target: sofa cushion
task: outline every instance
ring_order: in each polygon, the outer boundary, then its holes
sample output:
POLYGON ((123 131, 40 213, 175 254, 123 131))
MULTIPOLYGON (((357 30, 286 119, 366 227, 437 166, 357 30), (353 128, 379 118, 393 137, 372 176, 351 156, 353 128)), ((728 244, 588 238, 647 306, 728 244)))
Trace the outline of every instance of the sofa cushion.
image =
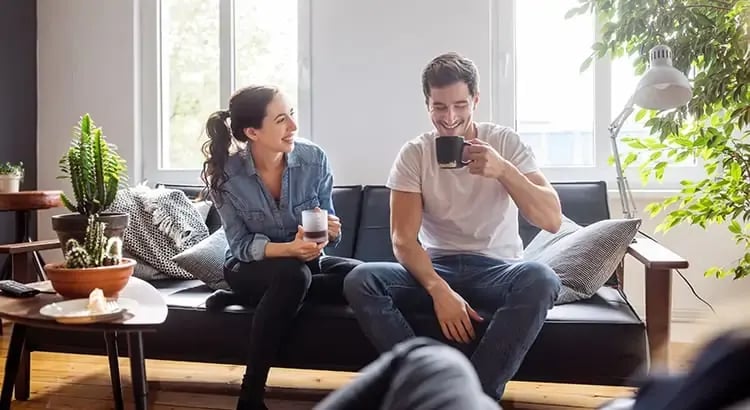
POLYGON ((208 237, 192 247, 187 249, 171 258, 176 264, 191 274, 196 278, 201 280, 213 289, 230 289, 224 278, 224 262, 226 258, 226 253, 228 245, 224 229, 220 228, 208 237))
POLYGON ((530 251, 524 258, 526 260, 544 263, 551 267, 560 278, 563 286, 555 303, 568 303, 590 297, 605 284, 623 258, 628 247, 638 230, 641 223, 641 219, 613 219, 603 220, 584 227, 578 225, 566 218, 561 229, 556 233, 541 231, 529 245, 530 251))
MULTIPOLYGON (((562 213, 581 226, 586 226, 593 223, 610 218, 606 183, 602 181, 587 181, 577 182, 556 182, 552 183, 561 201, 562 213)), ((519 232, 525 248, 539 232, 540 229, 530 224, 519 212, 519 232)))
POLYGON ((364 261, 396 261, 392 248, 392 244, 390 236, 390 189, 384 186, 365 186, 363 190, 362 207, 362 213, 358 230, 354 253, 354 258, 364 261))
MULTIPOLYGON (((627 383, 623 376, 634 374, 646 360, 644 324, 616 289, 602 288, 591 298, 573 303, 555 306, 550 312, 540 333, 515 379, 544 381, 567 380, 572 383, 590 383, 595 380, 600 383, 619 384, 627 383), (590 377, 596 373, 596 380, 590 377)), ((205 311, 205 300, 213 291, 199 281, 161 281, 155 284, 166 298, 171 311, 164 326, 158 333, 178 332, 191 335, 191 343, 184 347, 200 353, 206 360, 224 363, 241 363, 246 348, 244 335, 249 331, 253 309, 239 306, 230 306, 222 314, 205 311), (208 335, 223 334, 221 339, 208 335)), ((344 305, 322 305, 305 302, 279 360, 279 366, 290 365, 326 369, 355 370, 375 359, 377 353, 362 333, 351 309, 344 305), (320 332, 325 328, 327 334, 339 334, 347 337, 321 337, 320 332)), ((419 334, 440 338, 439 330, 434 325, 434 318, 428 315, 419 314, 406 317, 419 334)), ((165 347, 166 351, 177 354, 180 346, 165 347)), ((476 346, 458 346, 467 353, 476 346)), ((477 330, 481 335, 486 328, 486 323, 477 330)))
POLYGON ((335 247, 331 245, 325 248, 325 254, 351 258, 353 254, 356 241, 357 231, 357 226, 360 216, 360 207, 362 199, 362 185, 352 185, 350 186, 340 186, 334 187, 332 194, 336 215, 340 218, 342 234, 341 240, 335 247))

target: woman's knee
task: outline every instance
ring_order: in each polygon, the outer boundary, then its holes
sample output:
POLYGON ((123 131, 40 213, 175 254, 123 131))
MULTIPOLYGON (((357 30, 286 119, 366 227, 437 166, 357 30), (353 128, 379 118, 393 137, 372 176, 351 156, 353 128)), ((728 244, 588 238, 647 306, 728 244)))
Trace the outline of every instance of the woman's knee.
POLYGON ((310 286, 312 279, 312 274, 310 269, 305 262, 295 258, 278 258, 274 279, 285 287, 301 288, 307 290, 310 286))

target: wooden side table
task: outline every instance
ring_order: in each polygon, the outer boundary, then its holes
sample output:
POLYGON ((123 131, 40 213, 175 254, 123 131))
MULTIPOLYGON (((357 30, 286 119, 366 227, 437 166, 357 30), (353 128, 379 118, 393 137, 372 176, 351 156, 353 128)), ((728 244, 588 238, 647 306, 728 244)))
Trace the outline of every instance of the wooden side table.
MULTIPOLYGON (((62 206, 62 202, 60 198, 62 191, 56 190, 48 190, 44 191, 22 191, 14 193, 0 193, 0 212, 15 212, 16 217, 15 226, 15 238, 14 243, 18 244, 32 241, 29 224, 31 219, 32 213, 39 210, 56 208, 62 206)), ((32 254, 38 280, 46 280, 43 268, 44 262, 39 252, 35 250, 32 254)), ((7 258, 0 273, 0 279, 10 279, 12 276, 11 258, 7 258)), ((23 279, 29 278, 15 278, 16 280, 23 279)))
MULTIPOLYGON (((0 295, 0 317, 13 322, 13 326, 5 366, 5 370, 0 398, 0 410, 10 409, 14 389, 17 400, 27 400, 29 395, 30 362, 24 356, 26 331, 28 327, 36 327, 88 332, 98 332, 103 334, 108 354, 115 409, 122 410, 124 406, 120 378, 118 359, 117 336, 127 336, 133 391, 136 410, 148 408, 148 394, 142 333, 154 331, 166 320, 168 311, 165 299, 157 289, 147 282, 132 276, 127 285, 120 293, 120 297, 132 299, 138 302, 138 307, 123 318, 108 322, 85 324, 63 324, 39 314, 39 309, 50 303, 64 300, 58 293, 42 293, 30 298, 18 299, 0 295)), ((52 289, 49 281, 28 284, 41 290, 52 289)))

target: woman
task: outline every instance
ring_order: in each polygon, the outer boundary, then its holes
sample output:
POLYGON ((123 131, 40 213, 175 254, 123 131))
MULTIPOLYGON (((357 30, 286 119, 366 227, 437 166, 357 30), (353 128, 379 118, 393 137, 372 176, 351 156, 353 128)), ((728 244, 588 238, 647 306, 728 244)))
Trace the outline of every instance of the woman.
POLYGON ((214 310, 234 303, 256 306, 253 317, 246 368, 237 409, 265 409, 263 394, 268 372, 280 345, 303 301, 312 298, 324 299, 334 297, 343 300, 342 291, 343 277, 359 262, 345 258, 320 257, 326 244, 340 241, 341 227, 332 202, 333 179, 325 151, 307 140, 295 140, 296 125, 293 112, 277 88, 266 86, 251 86, 238 91, 231 97, 228 110, 217 111, 209 117, 206 126, 209 141, 204 144, 203 151, 207 158, 204 164, 202 178, 222 220, 229 246, 224 270, 231 292, 217 291, 206 302, 207 308, 214 310), (316 208, 328 210, 328 241, 319 244, 304 241, 301 220, 301 211, 316 208))

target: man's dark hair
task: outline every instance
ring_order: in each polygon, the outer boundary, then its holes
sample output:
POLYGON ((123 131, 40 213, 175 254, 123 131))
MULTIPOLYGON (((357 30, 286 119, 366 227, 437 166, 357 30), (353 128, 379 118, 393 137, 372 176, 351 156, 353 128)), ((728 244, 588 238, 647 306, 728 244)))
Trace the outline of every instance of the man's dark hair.
POLYGON ((479 76, 477 68, 473 61, 454 52, 449 52, 436 57, 427 64, 422 73, 422 79, 423 91, 425 98, 425 102, 428 103, 431 89, 434 87, 439 88, 451 85, 458 82, 465 82, 472 97, 476 96, 478 93, 479 76))

